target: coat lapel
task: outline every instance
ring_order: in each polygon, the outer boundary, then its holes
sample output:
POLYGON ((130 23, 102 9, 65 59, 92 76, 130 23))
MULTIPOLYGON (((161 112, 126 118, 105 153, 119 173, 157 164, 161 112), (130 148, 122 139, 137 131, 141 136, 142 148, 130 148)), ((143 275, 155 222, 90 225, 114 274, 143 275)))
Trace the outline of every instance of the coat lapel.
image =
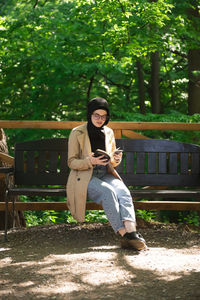
POLYGON ((83 155, 84 157, 88 156, 89 153, 91 153, 91 146, 87 130, 87 127, 85 123, 84 126, 80 129, 78 130, 80 130, 82 134, 78 135, 77 139, 78 139, 80 145, 80 149, 83 149, 83 155))

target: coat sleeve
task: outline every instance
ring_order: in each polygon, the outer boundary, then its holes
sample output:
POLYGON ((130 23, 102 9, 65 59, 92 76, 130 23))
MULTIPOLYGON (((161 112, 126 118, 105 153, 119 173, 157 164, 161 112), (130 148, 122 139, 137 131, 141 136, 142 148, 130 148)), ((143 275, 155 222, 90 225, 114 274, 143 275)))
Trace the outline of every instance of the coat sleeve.
POLYGON ((81 148, 77 138, 78 133, 77 132, 72 130, 69 137, 68 144, 68 165, 70 169, 79 170, 87 170, 93 168, 93 167, 90 161, 89 156, 85 158, 81 158, 81 148))

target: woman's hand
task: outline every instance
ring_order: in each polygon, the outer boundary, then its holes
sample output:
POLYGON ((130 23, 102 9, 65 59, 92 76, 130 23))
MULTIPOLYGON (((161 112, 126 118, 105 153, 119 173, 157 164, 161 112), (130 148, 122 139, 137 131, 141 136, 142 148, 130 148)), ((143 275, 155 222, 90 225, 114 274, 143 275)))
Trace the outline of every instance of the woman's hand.
POLYGON ((122 152, 118 153, 114 153, 113 157, 116 163, 119 163, 121 161, 122 157, 122 152))
POLYGON ((109 161, 107 159, 103 159, 104 155, 98 156, 100 157, 96 157, 92 156, 94 155, 94 153, 90 153, 89 156, 90 161, 92 165, 104 165, 104 166, 108 164, 109 161))

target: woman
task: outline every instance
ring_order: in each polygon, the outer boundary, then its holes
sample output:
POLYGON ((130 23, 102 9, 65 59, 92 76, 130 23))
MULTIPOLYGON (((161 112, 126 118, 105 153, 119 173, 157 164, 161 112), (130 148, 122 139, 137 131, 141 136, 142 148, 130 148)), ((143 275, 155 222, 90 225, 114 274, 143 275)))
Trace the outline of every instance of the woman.
POLYGON ((122 237, 121 244, 123 248, 130 248, 140 250, 146 248, 145 240, 142 237, 136 230, 136 222, 135 213, 130 193, 114 168, 121 162, 122 153, 115 153, 116 147, 113 130, 104 125, 108 124, 110 115, 107 101, 102 98, 94 98, 88 103, 87 110, 87 123, 73 129, 69 137, 68 152, 68 164, 71 171, 68 179, 67 188, 67 200, 68 206, 73 217, 80 222, 84 222, 85 216, 86 198, 102 205, 110 223, 115 233, 119 233, 122 237), (97 149, 105 150, 111 157, 109 161, 102 155, 95 158, 94 154, 97 149))

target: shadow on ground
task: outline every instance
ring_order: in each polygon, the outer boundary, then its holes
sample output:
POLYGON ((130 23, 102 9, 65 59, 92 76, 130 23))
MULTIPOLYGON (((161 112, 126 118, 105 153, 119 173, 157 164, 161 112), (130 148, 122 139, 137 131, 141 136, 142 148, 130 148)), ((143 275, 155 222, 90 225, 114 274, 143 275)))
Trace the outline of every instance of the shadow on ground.
POLYGON ((3 232, 0 236, 0 299, 59 299, 79 300, 90 299, 139 299, 158 300, 175 299, 188 300, 200 299, 199 283, 200 279, 200 259, 199 255, 200 245, 200 233, 191 231, 188 227, 180 227, 173 225, 166 225, 157 224, 141 227, 140 231, 145 238, 150 248, 146 251, 138 252, 121 249, 119 239, 108 224, 93 224, 71 225, 61 225, 45 226, 9 231, 9 243, 3 242, 3 232))

